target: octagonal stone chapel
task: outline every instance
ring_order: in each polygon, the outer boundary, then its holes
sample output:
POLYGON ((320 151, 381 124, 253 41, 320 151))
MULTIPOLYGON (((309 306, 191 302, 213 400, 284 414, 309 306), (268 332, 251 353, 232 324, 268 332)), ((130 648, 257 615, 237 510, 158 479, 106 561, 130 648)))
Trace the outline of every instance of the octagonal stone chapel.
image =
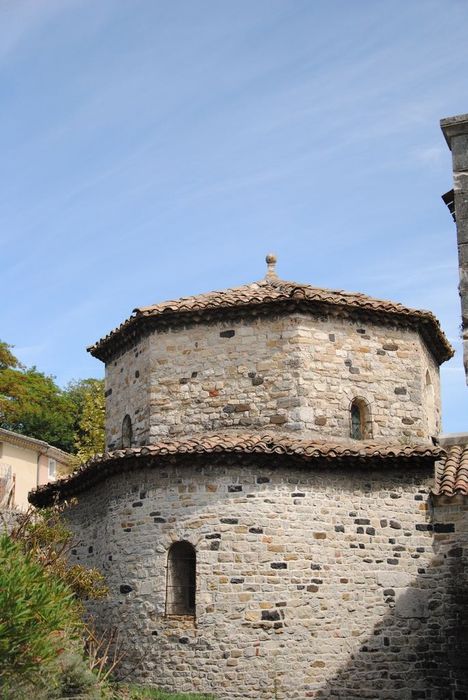
POLYGON ((65 514, 80 543, 71 553, 74 560, 103 570, 109 587, 109 598, 88 605, 99 627, 118 629, 124 655, 121 672, 137 681, 176 691, 212 692, 217 699, 377 698, 398 700, 468 698, 468 685, 462 651, 466 649, 466 518, 468 494, 468 450, 456 444, 439 445, 440 417, 439 366, 454 353, 433 314, 359 294, 325 289, 279 279, 274 255, 267 255, 267 274, 260 282, 135 309, 128 320, 88 349, 106 365, 106 451, 65 479, 38 489, 29 498, 39 508, 58 501, 69 503, 65 514))

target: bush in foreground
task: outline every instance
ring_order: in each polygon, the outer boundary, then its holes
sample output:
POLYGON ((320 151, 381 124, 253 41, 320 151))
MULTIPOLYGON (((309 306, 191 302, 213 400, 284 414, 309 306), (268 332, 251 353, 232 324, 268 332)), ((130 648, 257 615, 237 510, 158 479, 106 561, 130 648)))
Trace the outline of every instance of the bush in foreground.
POLYGON ((33 557, 31 553, 24 552, 19 543, 13 540, 6 534, 1 534, 0 539, 0 678, 3 695, 8 698, 7 689, 43 680, 44 668, 55 663, 65 642, 74 643, 79 638, 80 622, 80 609, 69 586, 56 577, 50 575, 33 557))
POLYGON ((59 508, 39 513, 32 511, 25 514, 18 514, 9 532, 0 533, 0 700, 38 700, 79 697, 85 700, 98 700, 106 696, 99 689, 99 679, 92 671, 84 656, 84 644, 88 631, 82 620, 82 599, 100 597, 106 594, 103 578, 97 571, 78 566, 70 567, 66 560, 71 545, 71 534, 61 520, 59 508))
POLYGON ((163 700, 214 700, 212 696, 191 694, 170 694, 150 687, 113 684, 109 676, 120 657, 111 651, 118 640, 111 634, 103 638, 95 635, 82 621, 83 609, 82 600, 106 596, 107 590, 100 572, 81 566, 69 566, 67 554, 72 546, 71 534, 62 520, 59 507, 37 513, 33 511, 19 516, 10 532, 0 532, 0 700, 163 700))

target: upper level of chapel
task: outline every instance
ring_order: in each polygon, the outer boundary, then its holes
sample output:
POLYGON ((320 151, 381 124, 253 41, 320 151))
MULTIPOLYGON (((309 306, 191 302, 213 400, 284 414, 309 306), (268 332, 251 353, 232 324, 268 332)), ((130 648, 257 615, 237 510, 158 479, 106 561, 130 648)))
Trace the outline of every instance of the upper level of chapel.
POLYGON ((439 365, 454 354, 434 314, 360 294, 319 288, 280 279, 276 272, 276 257, 267 255, 267 274, 262 280, 242 286, 135 309, 131 317, 88 350, 106 363, 106 449, 152 444, 162 439, 211 432, 241 431, 246 432, 287 431, 302 437, 383 441, 388 443, 428 441, 440 432, 440 398, 439 365))

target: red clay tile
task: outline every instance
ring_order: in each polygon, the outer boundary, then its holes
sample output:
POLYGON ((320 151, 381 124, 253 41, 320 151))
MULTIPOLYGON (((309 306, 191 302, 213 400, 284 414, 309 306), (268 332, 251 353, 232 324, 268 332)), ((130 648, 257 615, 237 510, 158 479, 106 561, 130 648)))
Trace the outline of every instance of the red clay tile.
POLYGON ((151 328, 164 327, 175 327, 180 324, 195 323, 208 319, 258 314, 278 313, 287 306, 288 311, 299 310, 312 313, 332 311, 344 315, 349 314, 372 319, 389 321, 416 328, 425 338, 429 346, 440 363, 453 356, 453 349, 442 330, 436 317, 429 311, 412 309, 396 302, 376 299, 363 294, 314 287, 309 285, 268 277, 257 282, 221 291, 215 291, 134 309, 132 316, 88 349, 92 355, 106 361, 117 351, 128 343, 137 340, 150 322, 151 328))
POLYGON ((468 445, 460 446, 450 446, 446 451, 446 455, 440 462, 437 469, 438 475, 434 492, 437 495, 454 496, 458 494, 463 495, 468 495, 468 445))
POLYGON ((440 448, 429 445, 416 445, 408 446, 379 444, 374 442, 342 440, 316 441, 295 438, 287 434, 251 434, 234 433, 206 434, 171 440, 163 440, 147 446, 117 450, 96 456, 68 477, 41 487, 30 493, 29 499, 32 504, 41 507, 67 499, 105 479, 108 475, 125 471, 139 465, 154 469, 168 462, 181 461, 183 455, 203 456, 220 455, 229 463, 229 456, 266 455, 313 467, 325 463, 328 467, 384 464, 398 468, 419 463, 432 463, 444 454, 440 448))

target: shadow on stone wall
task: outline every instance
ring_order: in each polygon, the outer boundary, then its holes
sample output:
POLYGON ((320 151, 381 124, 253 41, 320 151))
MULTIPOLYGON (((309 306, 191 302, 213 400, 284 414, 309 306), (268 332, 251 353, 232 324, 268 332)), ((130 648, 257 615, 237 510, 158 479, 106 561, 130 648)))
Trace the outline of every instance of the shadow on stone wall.
MULTIPOLYGON (((453 503, 425 512, 426 522, 415 524, 415 533, 424 532, 424 546, 418 549, 426 555, 420 557, 413 537, 409 541, 411 548, 405 555, 415 558, 409 570, 414 571, 415 561, 426 562, 430 539, 426 533, 432 531, 432 558, 429 566, 421 564, 416 578, 408 572, 403 558, 383 564, 381 571, 376 571, 370 599, 375 600, 374 585, 379 587, 381 602, 375 616, 382 615, 372 632, 336 671, 331 657, 329 664, 327 651, 311 662, 307 641, 310 637, 307 632, 299 639, 299 657, 304 665, 294 678, 294 670, 280 664, 277 676, 277 691, 273 690, 273 683, 260 695, 250 697, 286 700, 290 698, 332 700, 468 700, 468 521, 461 521, 461 512, 453 503), (304 688, 304 676, 311 685, 304 688)), ((180 678, 179 686, 185 678, 190 685, 190 669, 205 653, 200 644, 209 646, 210 638, 198 640, 196 647, 187 642, 183 631, 164 641, 164 635, 160 635, 160 621, 152 627, 152 612, 143 604, 137 615, 142 625, 135 626, 135 601, 131 597, 117 596, 89 607, 108 626, 120 628, 124 649, 129 655, 121 671, 139 682, 154 683, 161 675, 160 670, 172 653, 180 678)), ((243 697, 223 663, 214 663, 210 670, 213 691, 230 700, 243 697), (226 674, 226 683, 217 677, 226 674)), ((269 682, 277 674, 271 672, 272 656, 268 656, 266 673, 264 659, 259 659, 259 670, 269 682)), ((349 627, 354 620, 346 612, 343 634, 347 644, 356 641, 349 627)), ((278 656, 288 655, 288 643, 294 645, 297 641, 293 629, 278 650, 278 656)), ((129 573, 128 562, 124 561, 121 593, 125 593, 129 573)), ((392 539, 396 551, 402 551, 401 544, 392 539)), ((366 621, 357 620, 355 627, 362 629, 366 621)), ((236 644, 234 636, 228 643, 236 644)), ((320 630, 316 639, 320 643, 320 630)))
POLYGON ((337 698, 344 700, 468 700, 468 553, 466 544, 451 537, 446 539, 436 534, 433 543, 434 557, 429 568, 420 569, 417 579, 406 589, 388 585, 382 588, 383 599, 390 609, 356 653, 351 655, 348 664, 318 690, 311 688, 308 696, 315 698, 337 698))
MULTIPOLYGON (((295 688, 293 693, 281 682, 287 679, 280 674, 276 698, 285 700, 289 697, 333 700, 468 700, 468 548, 452 536, 436 535, 433 544, 434 555, 430 567, 420 570, 417 578, 407 587, 411 576, 404 571, 382 571, 378 579, 382 593, 382 600, 388 607, 388 611, 355 653, 350 655, 348 663, 322 686, 310 685, 300 696, 295 688)), ((131 673, 140 667, 142 658, 130 653, 133 659, 125 674, 131 673)), ((122 620, 123 605, 108 611, 108 619, 122 620)), ((151 682, 153 670, 148 667, 140 677, 141 682, 151 682)), ((137 638, 128 637, 125 641, 129 647, 142 645, 137 638)))

